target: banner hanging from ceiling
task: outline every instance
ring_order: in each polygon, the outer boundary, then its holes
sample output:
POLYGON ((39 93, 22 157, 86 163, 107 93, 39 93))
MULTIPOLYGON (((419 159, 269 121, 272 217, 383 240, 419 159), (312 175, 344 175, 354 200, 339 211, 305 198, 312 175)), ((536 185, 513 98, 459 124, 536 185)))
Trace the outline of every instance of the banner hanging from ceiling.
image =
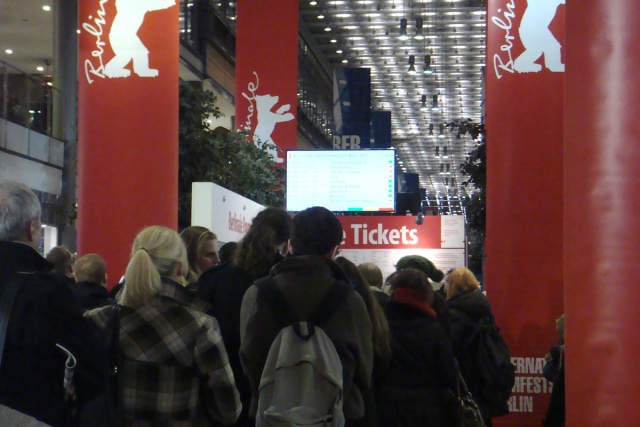
POLYGON ((78 255, 94 252, 104 257, 108 264, 110 277, 116 279, 124 274, 134 236, 146 225, 160 225, 175 228, 177 224, 178 138, 178 104, 179 10, 176 0, 150 0, 143 2, 127 1, 79 0, 78 116, 78 255))
POLYGON ((516 383, 509 406, 512 414, 494 420, 494 426, 525 426, 540 425, 545 415, 552 386, 542 377, 543 357, 558 340, 554 322, 563 312, 563 129, 564 33, 565 11, 564 0, 488 0, 487 15, 486 123, 487 133, 487 222, 485 277, 487 294, 502 332, 509 346, 516 369, 516 383))
POLYGON ((336 68, 334 72, 334 106, 333 110, 335 126, 333 138, 333 149, 357 149, 370 148, 371 144, 371 77, 369 68, 336 68))
POLYGON ((237 4, 236 60, 235 126, 239 130, 248 133, 252 141, 259 147, 265 147, 275 161, 283 165, 285 160, 284 151, 297 148, 297 125, 298 27, 299 4, 297 0, 271 0, 269 1, 241 1, 237 4))

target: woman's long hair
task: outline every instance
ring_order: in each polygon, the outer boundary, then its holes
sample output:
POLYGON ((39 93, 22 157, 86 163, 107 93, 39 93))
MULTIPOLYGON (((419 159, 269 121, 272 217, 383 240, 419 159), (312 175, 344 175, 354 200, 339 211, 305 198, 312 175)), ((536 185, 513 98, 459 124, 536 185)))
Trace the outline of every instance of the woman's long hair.
POLYGON ((375 353, 381 358, 385 358, 389 356, 391 352, 390 347, 390 337, 389 326, 386 317, 382 308, 370 289, 368 284, 354 263, 343 257, 338 257, 335 261, 349 279, 354 286, 356 291, 363 297, 373 329, 373 345, 375 353))
POLYGON ((152 297, 158 293, 161 285, 161 276, 167 276, 171 275, 177 263, 181 265, 183 273, 187 273, 188 265, 185 246, 177 232, 168 228, 160 226, 152 226, 144 229, 136 237, 132 247, 131 258, 125 273, 125 283, 122 293, 120 302, 124 305, 131 308, 137 308, 143 305, 152 297))
POLYGON ((217 240, 217 236, 213 232, 206 228, 201 226, 188 226, 180 234, 187 250, 188 267, 188 273, 186 277, 188 283, 195 283, 203 272, 200 269, 197 264, 198 259, 202 256, 204 251, 206 242, 213 240, 217 240))
POLYGON ((232 264, 256 276, 267 273, 274 264, 277 256, 277 246, 287 242, 290 238, 292 226, 292 219, 286 211, 278 208, 267 208, 259 213, 253 220, 250 228, 238 245, 233 258, 232 264))

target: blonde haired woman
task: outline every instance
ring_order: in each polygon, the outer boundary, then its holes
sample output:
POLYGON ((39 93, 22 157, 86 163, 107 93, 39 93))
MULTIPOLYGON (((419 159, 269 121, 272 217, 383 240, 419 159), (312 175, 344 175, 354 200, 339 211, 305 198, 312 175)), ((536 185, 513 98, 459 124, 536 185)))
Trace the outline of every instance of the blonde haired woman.
MULTIPOLYGON (((239 397, 216 320, 193 307, 182 297, 184 277, 188 270, 186 249, 179 235, 173 230, 159 226, 145 228, 135 239, 120 300, 122 307, 119 325, 119 344, 122 355, 119 376, 123 425, 191 426, 210 425, 214 422, 228 424, 235 422, 241 410, 239 397)), ((105 334, 110 334, 114 307, 104 307, 84 314, 105 334)))
POLYGON ((206 228, 201 226, 188 226, 180 234, 187 250, 188 272, 185 276, 189 285, 194 285, 202 274, 210 268, 219 264, 220 260, 219 258, 217 237, 213 232, 206 228))
POLYGON ((461 373, 470 391, 473 395, 481 410, 486 427, 491 427, 491 414, 488 407, 488 403, 481 394, 481 372, 476 359, 476 353, 473 342, 469 342, 469 338, 474 334, 482 319, 488 318, 493 323, 494 319, 489 301, 480 288, 480 284, 472 272, 465 267, 458 267, 449 272, 445 279, 445 289, 449 311, 451 316, 451 337, 455 355, 459 363, 461 373))
POLYGON ((451 299, 457 295, 470 293, 475 291, 480 290, 480 283, 469 269, 465 267, 459 267, 450 271, 446 278, 445 285, 445 291, 447 299, 451 299))

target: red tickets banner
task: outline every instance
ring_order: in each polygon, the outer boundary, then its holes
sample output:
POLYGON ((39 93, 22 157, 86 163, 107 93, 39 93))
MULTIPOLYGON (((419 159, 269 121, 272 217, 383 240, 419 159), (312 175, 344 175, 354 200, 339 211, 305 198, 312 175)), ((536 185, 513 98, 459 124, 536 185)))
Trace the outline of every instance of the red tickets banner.
POLYGON ((107 261, 109 277, 116 279, 124 274, 134 236, 146 225, 177 227, 179 30, 179 9, 177 0, 79 0, 78 141, 78 251, 80 255, 92 252, 100 254, 107 261))
POLYGON ((416 216, 359 216, 338 216, 343 228, 344 239, 340 247, 342 255, 357 264, 365 262, 372 262, 378 266, 386 277, 395 270, 395 265, 400 258, 407 255, 421 255, 432 261, 436 266, 444 272, 456 267, 466 265, 465 234, 464 216, 426 216, 420 221, 416 222, 416 216))
POLYGON ((555 330, 555 319, 563 313, 563 137, 565 8, 564 0, 535 1, 531 0, 489 0, 487 14, 486 125, 487 131, 487 224, 485 286, 499 326, 509 346, 516 368, 516 386, 509 404, 511 414, 494 420, 495 426, 527 426, 540 425, 547 409, 551 386, 542 375, 543 357, 558 340, 555 330))
MULTIPOLYGON (((422 248, 441 248, 441 224, 440 217, 427 217, 425 222, 421 225, 417 225, 414 216, 340 216, 339 218, 343 226, 344 241, 341 245, 341 249, 408 249, 417 247, 422 248)), ((464 247, 463 241, 459 246, 464 247)))
POLYGON ((268 151, 277 163, 284 165, 284 151, 297 148, 297 122, 298 26, 299 2, 295 0, 271 0, 269 1, 242 1, 237 4, 235 125, 238 130, 246 132, 257 146, 267 145, 268 151))

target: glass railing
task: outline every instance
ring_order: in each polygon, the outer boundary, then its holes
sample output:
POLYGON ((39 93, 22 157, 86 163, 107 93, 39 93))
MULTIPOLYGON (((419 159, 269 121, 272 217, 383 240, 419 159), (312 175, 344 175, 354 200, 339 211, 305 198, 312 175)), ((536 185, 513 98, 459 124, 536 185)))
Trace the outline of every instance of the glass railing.
POLYGON ((62 126, 58 126, 54 123, 64 123, 61 115, 64 111, 62 94, 47 81, 45 76, 28 74, 1 60, 0 61, 0 117, 31 130, 61 140, 62 126))

